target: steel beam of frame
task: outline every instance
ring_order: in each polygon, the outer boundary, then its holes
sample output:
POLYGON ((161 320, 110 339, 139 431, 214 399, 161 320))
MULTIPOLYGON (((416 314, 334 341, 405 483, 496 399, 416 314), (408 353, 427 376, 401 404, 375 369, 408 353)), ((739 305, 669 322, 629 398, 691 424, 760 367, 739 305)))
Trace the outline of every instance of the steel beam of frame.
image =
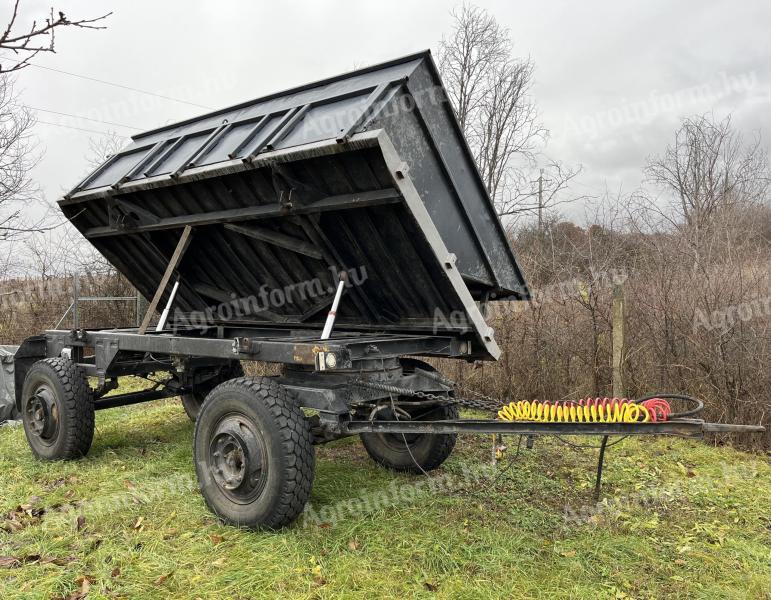
POLYGON ((132 405, 176 396, 178 392, 163 390, 148 390, 107 397, 94 402, 94 410, 101 410, 132 405))
POLYGON ((227 229, 246 236, 319 260, 322 260, 322 253, 312 244, 307 242, 271 229, 254 226, 246 226, 228 223, 223 226, 227 229))
POLYGON ((130 168, 117 182, 112 185, 113 189, 118 189, 121 185, 135 176, 151 161, 160 153, 166 142, 165 140, 158 142, 142 157, 138 163, 130 168))
POLYGON ((278 133, 283 130, 285 125, 302 109, 298 106, 290 109, 284 113, 280 120, 276 123, 265 137, 258 143, 250 147, 247 145, 248 151, 244 151, 243 162, 251 162, 259 153, 265 149, 271 139, 278 133))
POLYGON ((371 116, 375 103, 382 99, 385 94, 396 82, 392 81, 390 82, 383 82, 373 89, 365 101, 363 110, 359 116, 345 129, 340 132, 335 140, 339 143, 345 143, 355 131, 358 128, 371 116))
POLYGON ((265 147, 269 151, 274 149, 292 130, 305 116, 312 106, 312 104, 306 104, 293 112, 290 118, 286 120, 266 144, 265 147))
POLYGON ((241 141, 228 155, 229 159, 234 159, 240 156, 240 152, 249 145, 256 136, 262 131, 266 123, 273 117, 272 113, 268 113, 268 114, 261 116, 241 141))
POLYGON ((393 187, 379 190, 330 196, 306 205, 297 205, 288 211, 278 203, 203 213, 164 218, 155 223, 142 225, 129 229, 117 229, 107 226, 94 227, 85 231, 85 237, 89 239, 172 229, 188 226, 196 226, 280 217, 289 214, 308 214, 318 212, 353 209, 399 202, 400 195, 393 187))
POLYGON ((202 144, 195 149, 190 155, 185 158, 177 169, 171 173, 171 178, 178 178, 180 174, 189 168, 195 166, 195 162, 213 147, 223 134, 227 132, 231 125, 227 123, 223 123, 212 130, 202 144))
POLYGON ((150 177, 155 170, 168 159, 177 148, 183 144, 187 137, 183 135, 172 142, 148 165, 144 171, 144 177, 150 177))
POLYGON ((161 334, 143 334, 124 331, 87 331, 80 337, 73 337, 72 332, 53 330, 45 332, 48 356, 58 356, 65 347, 87 346, 95 348, 97 368, 107 369, 118 352, 150 352, 157 356, 179 355, 230 360, 258 360, 264 362, 315 366, 315 357, 320 350, 337 353, 338 357, 337 369, 349 369, 353 360, 391 358, 413 354, 424 354, 449 357, 462 356, 456 339, 444 336, 404 336, 366 335, 321 341, 314 336, 300 338, 291 335, 284 338, 269 338, 260 336, 261 329, 243 329, 244 337, 214 338, 161 334))
POLYGON ((193 228, 187 224, 183 230, 174 252, 168 264, 160 283, 152 300, 148 308, 138 332, 141 335, 145 334, 159 303, 172 275, 177 268, 183 256, 189 245, 190 237, 193 228))
POLYGON ((685 437, 699 437, 705 432, 762 432, 765 428, 758 426, 734 425, 707 423, 697 419, 682 419, 665 422, 624 424, 592 423, 553 423, 519 422, 496 420, 461 419, 441 421, 352 421, 344 424, 344 432, 352 434, 362 433, 429 434, 463 433, 534 435, 589 435, 612 436, 641 435, 671 435, 685 437))

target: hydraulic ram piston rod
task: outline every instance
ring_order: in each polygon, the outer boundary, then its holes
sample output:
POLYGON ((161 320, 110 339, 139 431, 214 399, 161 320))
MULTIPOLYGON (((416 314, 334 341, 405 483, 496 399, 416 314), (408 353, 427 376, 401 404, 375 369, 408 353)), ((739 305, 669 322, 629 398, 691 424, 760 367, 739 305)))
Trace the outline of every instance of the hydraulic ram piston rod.
POLYGON ((334 299, 326 320, 324 328, 320 339, 325 340, 329 339, 335 322, 337 312, 341 298, 347 279, 347 272, 342 272, 339 277, 339 281, 334 299))

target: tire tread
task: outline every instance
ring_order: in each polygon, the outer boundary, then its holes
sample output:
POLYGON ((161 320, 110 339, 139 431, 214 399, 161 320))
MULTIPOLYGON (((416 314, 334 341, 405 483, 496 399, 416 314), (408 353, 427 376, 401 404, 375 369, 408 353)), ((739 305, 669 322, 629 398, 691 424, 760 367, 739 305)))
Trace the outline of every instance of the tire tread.
POLYGON ((70 359, 63 357, 43 359, 33 365, 33 369, 47 369, 58 380, 64 392, 61 402, 66 408, 62 417, 65 422, 60 422, 60 427, 64 433, 65 439, 64 445, 52 460, 71 460, 83 457, 87 454, 93 441, 95 425, 95 413, 93 404, 92 393, 85 375, 80 367, 70 359))
MULTIPOLYGON (((289 396, 285 389, 269 377, 241 377, 223 382, 214 390, 238 389, 247 391, 254 398, 262 402, 269 410, 278 427, 275 433, 280 436, 286 462, 284 484, 275 510, 268 521, 257 524, 261 528, 278 529, 290 524, 302 513, 310 495, 314 477, 315 465, 315 454, 312 442, 312 435, 306 417, 300 408, 289 396)), ((196 438, 198 435, 199 419, 196 425, 196 438)))

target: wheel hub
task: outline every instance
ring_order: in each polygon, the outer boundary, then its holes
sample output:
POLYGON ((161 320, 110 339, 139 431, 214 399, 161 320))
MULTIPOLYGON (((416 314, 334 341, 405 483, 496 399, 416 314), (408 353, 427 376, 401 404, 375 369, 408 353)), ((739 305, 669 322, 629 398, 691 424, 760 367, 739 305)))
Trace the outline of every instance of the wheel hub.
MULTIPOLYGON (((412 415, 406 410, 397 406, 386 405, 377 406, 371 413, 369 419, 374 420, 399 421, 409 421, 413 419, 412 415)), ((411 446, 421 439, 424 434, 398 434, 385 433, 378 434, 385 442, 393 447, 403 449, 405 445, 411 446)))
POLYGON ((49 440, 55 437, 59 423, 59 413, 54 394, 49 388, 42 386, 36 390, 34 396, 27 401, 26 410, 26 415, 30 431, 36 436, 44 440, 49 440))
POLYGON ((223 419, 214 431, 209 450, 209 469, 217 485, 237 500, 248 500, 260 494, 267 478, 266 455, 263 439, 251 421, 240 415, 231 415, 223 419))

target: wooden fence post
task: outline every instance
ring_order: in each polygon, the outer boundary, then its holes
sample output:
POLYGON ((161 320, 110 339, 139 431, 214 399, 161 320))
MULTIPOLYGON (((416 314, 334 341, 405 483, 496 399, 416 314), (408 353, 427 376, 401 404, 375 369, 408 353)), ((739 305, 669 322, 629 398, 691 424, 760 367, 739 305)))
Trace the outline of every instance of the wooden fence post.
POLYGON ((625 397, 625 392, 623 366, 625 349, 624 346, 624 296, 623 285, 614 283, 612 291, 612 386, 613 396, 620 398, 625 397))

